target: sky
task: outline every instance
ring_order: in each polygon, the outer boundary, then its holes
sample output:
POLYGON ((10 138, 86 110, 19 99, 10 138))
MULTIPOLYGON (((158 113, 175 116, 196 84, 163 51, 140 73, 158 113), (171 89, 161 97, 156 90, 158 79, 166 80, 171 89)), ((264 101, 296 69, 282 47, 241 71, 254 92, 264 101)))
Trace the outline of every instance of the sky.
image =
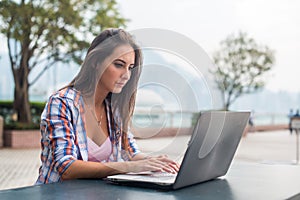
POLYGON ((122 15, 130 20, 127 26, 127 30, 134 30, 144 28, 160 28, 175 31, 186 36, 193 40, 205 50, 209 55, 218 50, 220 41, 225 39, 229 35, 233 33, 236 34, 240 31, 245 32, 258 43, 270 47, 275 53, 275 57, 276 61, 267 79, 266 89, 273 91, 277 91, 300 92, 299 82, 300 70, 300 62, 298 58, 300 50, 300 1, 296 0, 289 0, 285 1, 281 0, 225 0, 227 1, 217 0, 208 1, 200 0, 187 0, 183 1, 165 0, 130 0, 124 1, 118 0, 119 8, 122 15))

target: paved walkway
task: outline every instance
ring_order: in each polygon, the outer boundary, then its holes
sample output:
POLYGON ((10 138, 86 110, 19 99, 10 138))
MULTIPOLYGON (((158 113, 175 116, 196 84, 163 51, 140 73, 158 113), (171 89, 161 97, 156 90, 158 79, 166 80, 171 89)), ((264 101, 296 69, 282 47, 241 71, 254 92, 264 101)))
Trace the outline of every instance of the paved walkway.
MULTIPOLYGON (((250 133, 245 137, 243 137, 234 159, 234 162, 239 160, 264 164, 292 164, 296 159, 296 134, 290 135, 288 131, 273 131, 271 132, 264 132, 250 133)), ((39 163, 40 165, 39 157, 40 149, 14 149, 4 148, 0 150, 0 190, 28 186, 33 184, 37 178, 39 163)), ((157 138, 137 141, 141 149, 145 152, 153 154, 167 154, 174 159, 180 161, 187 144, 189 137, 184 136, 173 138, 157 138)))

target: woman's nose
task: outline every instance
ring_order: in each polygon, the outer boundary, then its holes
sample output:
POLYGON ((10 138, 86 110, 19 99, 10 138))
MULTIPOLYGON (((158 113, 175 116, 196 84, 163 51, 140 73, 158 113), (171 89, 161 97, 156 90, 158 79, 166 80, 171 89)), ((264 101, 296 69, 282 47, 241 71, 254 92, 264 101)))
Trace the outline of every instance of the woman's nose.
POLYGON ((131 71, 129 69, 125 69, 124 73, 122 74, 122 78, 128 80, 129 80, 131 75, 131 71))

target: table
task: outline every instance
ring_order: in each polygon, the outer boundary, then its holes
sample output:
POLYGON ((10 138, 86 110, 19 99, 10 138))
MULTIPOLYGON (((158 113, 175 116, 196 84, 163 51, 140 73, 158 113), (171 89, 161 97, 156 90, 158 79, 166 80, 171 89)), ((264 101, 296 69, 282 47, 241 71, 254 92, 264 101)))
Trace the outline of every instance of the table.
POLYGON ((0 200, 11 199, 42 199, 44 200, 51 199, 121 199, 119 200, 136 199, 152 200, 159 199, 167 200, 206 199, 240 199, 244 200, 251 199, 266 199, 270 200, 275 199, 300 199, 300 165, 272 164, 253 163, 243 162, 233 162, 226 176, 210 181, 181 189, 173 191, 163 191, 146 188, 139 188, 115 185, 109 184, 101 180, 94 180, 86 179, 66 181, 62 183, 58 183, 34 186, 0 191, 0 200))

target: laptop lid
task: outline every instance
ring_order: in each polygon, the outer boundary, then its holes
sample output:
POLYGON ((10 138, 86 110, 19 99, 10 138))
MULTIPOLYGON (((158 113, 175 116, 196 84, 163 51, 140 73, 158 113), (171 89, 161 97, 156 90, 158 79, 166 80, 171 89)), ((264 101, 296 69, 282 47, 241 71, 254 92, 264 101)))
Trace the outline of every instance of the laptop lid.
POLYGON ((176 189, 190 185, 206 181, 225 175, 229 167, 237 148, 249 118, 250 112, 238 112, 216 111, 207 111, 201 113, 194 128, 179 171, 175 180, 175 182, 166 181, 165 183, 160 177, 153 177, 153 176, 145 178, 145 175, 116 175, 107 177, 107 180, 116 183, 127 184, 135 186, 143 186, 144 181, 146 187, 151 187, 151 181, 154 185, 153 186, 159 186, 159 188, 176 189), (136 182, 139 184, 132 184, 136 182))
POLYGON ((225 175, 227 172, 231 163, 248 121, 251 112, 239 112, 217 111, 208 111, 200 114, 198 121, 192 135, 182 163, 173 188, 175 189, 213 179, 225 175))

